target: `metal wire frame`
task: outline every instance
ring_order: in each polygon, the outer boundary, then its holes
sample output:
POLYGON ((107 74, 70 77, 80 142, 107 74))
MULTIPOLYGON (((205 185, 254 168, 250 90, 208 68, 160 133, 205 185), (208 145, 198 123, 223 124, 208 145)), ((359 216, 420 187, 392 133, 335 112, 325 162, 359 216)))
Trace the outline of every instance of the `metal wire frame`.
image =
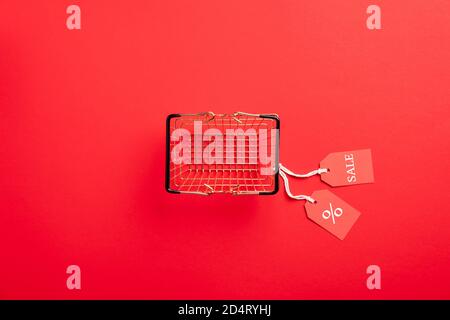
MULTIPOLYGON (((216 114, 212 112, 205 112, 194 114, 179 114, 169 116, 167 120, 166 181, 166 188, 169 192, 208 195, 215 193, 226 193, 235 195, 252 194, 272 194, 278 191, 278 165, 279 139, 277 134, 274 175, 261 175, 257 157, 259 150, 259 143, 251 151, 246 143, 243 156, 238 157, 237 147, 233 151, 233 163, 227 163, 228 155, 223 156, 225 163, 213 164, 195 164, 193 160, 195 152, 192 156, 191 163, 176 165, 170 159, 171 150, 176 143, 171 141, 170 136, 173 131, 178 128, 184 128, 193 131, 194 121, 202 121, 202 126, 209 128, 221 128, 223 133, 227 129, 255 129, 255 138, 259 141, 258 128, 279 129, 279 122, 277 114, 253 114, 242 112, 237 112, 230 114, 216 114)), ((237 135, 231 138, 237 142, 245 142, 246 136, 237 135)), ((202 140, 202 150, 211 142, 202 140)), ((268 138, 268 146, 271 138, 269 133, 268 138)), ((191 137, 192 142, 195 138, 194 133, 191 137)), ((225 135, 225 140, 229 138, 225 135)))

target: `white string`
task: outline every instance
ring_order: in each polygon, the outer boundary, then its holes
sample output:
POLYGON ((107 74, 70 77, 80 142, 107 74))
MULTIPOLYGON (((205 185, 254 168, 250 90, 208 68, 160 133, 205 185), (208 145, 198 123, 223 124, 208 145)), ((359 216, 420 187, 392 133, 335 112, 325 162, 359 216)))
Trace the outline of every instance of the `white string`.
POLYGON ((285 173, 281 168, 281 163, 279 173, 282 178, 283 179, 286 192, 290 198, 292 198, 298 200, 306 200, 312 203, 315 203, 315 200, 309 196, 305 195, 293 195, 290 190, 289 186, 289 182, 287 177, 285 173))
POLYGON ((284 182, 285 190, 289 197, 298 200, 306 200, 312 203, 313 203, 317 202, 311 197, 306 195, 293 195, 290 190, 288 178, 286 174, 293 176, 293 177, 304 178, 310 177, 319 174, 319 175, 323 173, 328 172, 328 169, 324 168, 321 168, 317 169, 305 174, 298 174, 291 171, 285 167, 280 163, 279 164, 279 173, 282 178, 284 182))
POLYGON ((289 175, 300 178, 305 178, 313 176, 319 174, 319 175, 323 173, 328 172, 328 169, 324 168, 321 168, 317 169, 305 174, 297 174, 291 171, 285 167, 280 163, 279 164, 279 168, 289 175))

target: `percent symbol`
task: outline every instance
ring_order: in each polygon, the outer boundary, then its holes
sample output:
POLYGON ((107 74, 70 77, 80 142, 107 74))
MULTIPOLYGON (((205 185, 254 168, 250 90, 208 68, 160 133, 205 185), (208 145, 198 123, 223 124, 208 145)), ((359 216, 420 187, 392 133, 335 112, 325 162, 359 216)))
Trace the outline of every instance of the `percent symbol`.
POLYGON ((343 213, 343 209, 341 208, 337 208, 333 210, 332 204, 330 202, 330 210, 324 210, 322 214, 322 217, 326 220, 327 220, 331 217, 334 225, 335 223, 335 218, 341 217, 343 213))

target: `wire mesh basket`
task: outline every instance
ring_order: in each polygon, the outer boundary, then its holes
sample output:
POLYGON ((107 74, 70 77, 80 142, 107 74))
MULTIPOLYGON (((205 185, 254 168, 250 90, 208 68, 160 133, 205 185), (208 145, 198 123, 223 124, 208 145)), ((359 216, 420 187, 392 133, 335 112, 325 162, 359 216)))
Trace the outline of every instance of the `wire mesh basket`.
POLYGON ((261 195, 274 194, 278 191, 279 134, 280 122, 277 114, 254 114, 239 112, 228 114, 216 114, 210 112, 193 114, 172 114, 167 117, 166 124, 166 191, 174 193, 186 193, 206 195, 218 193, 239 195, 248 194, 257 194, 261 195))

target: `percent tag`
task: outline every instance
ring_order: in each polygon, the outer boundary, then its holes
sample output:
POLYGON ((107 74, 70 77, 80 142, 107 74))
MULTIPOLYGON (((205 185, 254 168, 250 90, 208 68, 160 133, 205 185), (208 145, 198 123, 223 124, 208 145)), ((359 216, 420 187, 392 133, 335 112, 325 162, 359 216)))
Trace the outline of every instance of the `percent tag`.
POLYGON ((360 213, 340 198, 335 195, 331 192, 327 190, 320 190, 314 192, 311 196, 316 202, 314 203, 308 202, 304 205, 309 219, 310 219, 340 239, 343 240, 354 224, 359 217, 360 213))
POLYGON ((363 150, 359 150, 343 152, 331 153, 323 160, 319 163, 321 168, 326 168, 330 171, 321 174, 321 180, 333 187, 369 183, 374 182, 373 169, 371 151, 370 149, 365 149, 363 150))

